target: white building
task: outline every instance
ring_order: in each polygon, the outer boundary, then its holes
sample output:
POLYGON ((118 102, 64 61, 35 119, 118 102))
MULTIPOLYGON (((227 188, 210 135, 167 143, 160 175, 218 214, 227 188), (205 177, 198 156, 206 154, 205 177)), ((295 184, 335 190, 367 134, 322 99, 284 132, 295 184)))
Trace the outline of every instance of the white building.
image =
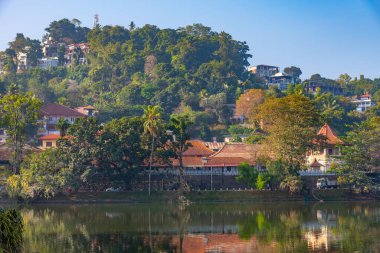
POLYGON ((364 112, 371 107, 375 106, 377 104, 371 100, 371 94, 370 96, 367 92, 366 94, 360 96, 350 101, 356 105, 356 111, 360 112, 364 112))
POLYGON ((268 78, 274 75, 279 72, 279 67, 267 65, 256 65, 258 66, 253 66, 248 68, 248 72, 249 71, 254 74, 255 74, 259 77, 264 78, 268 78))
POLYGON ((60 131, 56 127, 57 123, 61 118, 68 121, 71 124, 73 124, 77 118, 82 118, 87 116, 78 111, 62 105, 56 104, 49 104, 42 107, 40 111, 42 118, 40 122, 41 126, 38 131, 38 134, 41 135, 60 134, 60 131))
POLYGON ((38 67, 44 69, 49 69, 49 68, 58 66, 58 57, 49 57, 47 58, 42 58, 38 60, 38 67))
POLYGON ((293 84, 294 82, 293 78, 290 76, 282 72, 279 72, 271 76, 270 77, 267 84, 269 86, 277 86, 279 90, 285 90, 287 89, 289 84, 293 84))
POLYGON ((0 143, 5 143, 6 140, 8 136, 7 135, 5 130, 4 129, 0 129, 0 143))

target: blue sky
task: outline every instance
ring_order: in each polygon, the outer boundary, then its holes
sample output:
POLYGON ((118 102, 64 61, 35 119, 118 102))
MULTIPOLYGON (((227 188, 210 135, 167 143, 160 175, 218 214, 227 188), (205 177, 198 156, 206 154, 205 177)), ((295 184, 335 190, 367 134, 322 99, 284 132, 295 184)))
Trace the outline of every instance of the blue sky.
POLYGON ((176 28, 190 24, 199 23, 209 26, 216 31, 225 31, 229 33, 237 40, 246 41, 250 47, 253 57, 250 61, 252 65, 261 64, 269 64, 278 66, 282 68, 292 65, 300 67, 303 72, 302 78, 306 78, 315 73, 319 73, 323 76, 336 78, 342 73, 347 73, 354 76, 364 75, 371 78, 380 77, 380 0, 187 0, 59 0, 0 0, 0 50, 4 50, 9 42, 14 38, 17 32, 21 32, 32 38, 41 39, 44 31, 51 21, 66 17, 70 19, 75 18, 81 20, 83 25, 92 27, 94 14, 99 15, 101 25, 120 25, 127 26, 133 20, 138 27, 147 24, 154 24, 161 28, 176 28))

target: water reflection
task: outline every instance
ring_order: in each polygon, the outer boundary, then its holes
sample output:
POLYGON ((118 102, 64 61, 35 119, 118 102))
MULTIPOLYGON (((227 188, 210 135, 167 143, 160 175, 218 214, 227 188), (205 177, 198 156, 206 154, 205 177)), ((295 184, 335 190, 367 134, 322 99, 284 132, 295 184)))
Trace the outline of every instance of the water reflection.
POLYGON ((380 203, 321 203, 311 204, 279 203, 278 204, 250 205, 193 205, 181 211, 174 205, 60 205, 24 207, 21 211, 23 216, 25 228, 24 237, 24 252, 184 252, 188 253, 209 252, 343 252, 380 252, 380 203))

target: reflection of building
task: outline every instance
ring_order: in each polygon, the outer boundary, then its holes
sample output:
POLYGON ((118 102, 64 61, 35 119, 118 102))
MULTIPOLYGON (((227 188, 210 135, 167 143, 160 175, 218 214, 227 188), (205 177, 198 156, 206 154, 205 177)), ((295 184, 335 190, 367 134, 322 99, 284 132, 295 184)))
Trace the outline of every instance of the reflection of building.
POLYGON ((364 112, 371 107, 375 106, 377 104, 374 102, 372 102, 371 97, 372 96, 367 93, 363 95, 357 97, 350 101, 356 105, 356 110, 359 112, 364 112))
POLYGON ((269 244, 269 245, 260 244, 254 236, 250 239, 246 240, 241 239, 237 234, 189 234, 184 236, 181 248, 181 242, 179 236, 175 236, 172 241, 172 245, 178 249, 178 252, 189 253, 218 253, 216 252, 225 253, 239 253, 264 252, 264 249, 266 252, 273 247, 269 244))
POLYGON ((309 249, 316 250, 324 250, 327 252, 329 251, 332 243, 341 240, 337 235, 332 232, 335 227, 336 227, 337 223, 337 218, 336 214, 332 213, 328 213, 325 211, 317 210, 317 218, 318 222, 315 222, 303 224, 304 236, 307 241, 309 249))

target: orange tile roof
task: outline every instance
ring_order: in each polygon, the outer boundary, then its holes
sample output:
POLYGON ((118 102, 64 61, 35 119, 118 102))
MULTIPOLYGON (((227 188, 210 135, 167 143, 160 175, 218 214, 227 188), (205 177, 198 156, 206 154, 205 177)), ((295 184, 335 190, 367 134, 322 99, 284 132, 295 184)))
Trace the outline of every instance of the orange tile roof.
POLYGON ((43 136, 38 139, 40 140, 57 140, 61 137, 60 134, 48 134, 50 135, 43 136))
POLYGON ((201 157, 208 156, 214 153, 214 151, 208 148, 203 141, 197 140, 191 140, 187 142, 191 144, 191 145, 183 154, 183 156, 199 156, 201 157))
MULTIPOLYGON (((62 137, 61 136, 60 134, 48 134, 50 135, 43 136, 38 139, 41 140, 57 140, 62 137)), ((71 136, 65 136, 62 138, 67 139, 69 139, 73 137, 71 136)))
POLYGON ((318 135, 323 136, 327 139, 324 141, 328 144, 335 145, 344 144, 344 143, 334 132, 326 122, 322 128, 321 128, 317 134, 318 135))

